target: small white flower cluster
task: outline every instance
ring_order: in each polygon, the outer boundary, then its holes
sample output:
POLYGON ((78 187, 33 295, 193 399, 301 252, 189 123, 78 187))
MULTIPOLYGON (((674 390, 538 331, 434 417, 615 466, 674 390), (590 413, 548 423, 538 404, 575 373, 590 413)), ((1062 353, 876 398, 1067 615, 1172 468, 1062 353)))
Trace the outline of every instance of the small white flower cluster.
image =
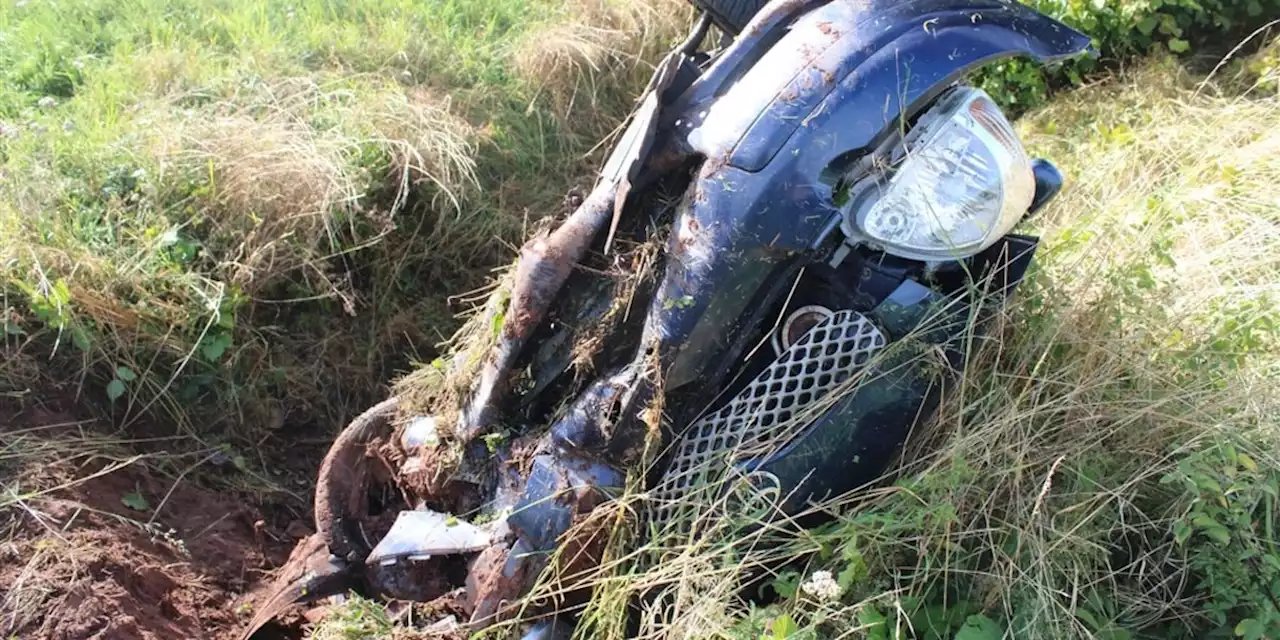
POLYGON ((830 571, 821 570, 813 573, 808 580, 800 586, 802 591, 820 601, 835 601, 842 595, 842 589, 830 571))
POLYGON ((172 528, 166 528, 157 523, 148 523, 143 526, 153 541, 163 542, 176 552, 184 556, 189 556, 190 554, 184 542, 179 536, 177 531, 172 528))

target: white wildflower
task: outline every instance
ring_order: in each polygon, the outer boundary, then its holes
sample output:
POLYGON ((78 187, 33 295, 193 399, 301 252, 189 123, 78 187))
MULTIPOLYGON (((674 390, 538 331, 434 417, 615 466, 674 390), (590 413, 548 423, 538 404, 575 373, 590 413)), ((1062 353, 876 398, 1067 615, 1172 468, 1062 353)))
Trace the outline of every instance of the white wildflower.
POLYGON ((815 571, 806 582, 800 586, 802 591, 820 601, 835 601, 842 595, 842 589, 830 571, 815 571))
POLYGON ((21 130, 19 126, 6 122, 0 121, 0 137, 11 139, 17 139, 21 134, 21 130))
POLYGON ((51 108, 56 106, 57 102, 55 98, 51 96, 44 96, 37 101, 37 107, 44 109, 51 108))

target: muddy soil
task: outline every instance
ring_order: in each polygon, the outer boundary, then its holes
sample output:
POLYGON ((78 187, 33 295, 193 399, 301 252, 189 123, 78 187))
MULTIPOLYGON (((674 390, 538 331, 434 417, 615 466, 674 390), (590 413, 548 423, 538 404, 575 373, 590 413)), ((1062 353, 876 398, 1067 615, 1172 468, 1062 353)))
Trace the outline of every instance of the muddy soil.
MULTIPOLYGON (((86 434, 104 428, 98 423, 80 422, 62 409, 20 407, 0 398, 0 637, 70 640, 215 639, 234 637, 235 629, 253 616, 246 594, 270 580, 272 570, 284 562, 297 539, 310 533, 295 503, 284 509, 259 495, 241 495, 199 487, 188 478, 175 483, 175 478, 156 471, 154 461, 144 460, 112 470, 121 461, 79 454, 86 434), (37 440, 58 443, 36 463, 22 456, 37 440), (30 493, 65 487, 32 497, 30 493)), ((262 636, 301 637, 296 628, 270 630, 262 636)))

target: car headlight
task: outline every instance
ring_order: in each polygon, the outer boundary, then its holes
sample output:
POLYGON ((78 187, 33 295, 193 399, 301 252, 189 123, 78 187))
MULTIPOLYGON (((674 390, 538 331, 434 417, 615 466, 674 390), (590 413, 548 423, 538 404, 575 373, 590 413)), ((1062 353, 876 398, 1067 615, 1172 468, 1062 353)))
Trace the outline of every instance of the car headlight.
POLYGON ((916 260, 954 260, 976 254, 1009 232, 1029 209, 1036 191, 1031 162, 1006 117, 984 91, 968 87, 958 87, 944 94, 905 137, 891 177, 880 181, 851 201, 845 217, 845 232, 851 240, 877 246, 891 254, 916 260))

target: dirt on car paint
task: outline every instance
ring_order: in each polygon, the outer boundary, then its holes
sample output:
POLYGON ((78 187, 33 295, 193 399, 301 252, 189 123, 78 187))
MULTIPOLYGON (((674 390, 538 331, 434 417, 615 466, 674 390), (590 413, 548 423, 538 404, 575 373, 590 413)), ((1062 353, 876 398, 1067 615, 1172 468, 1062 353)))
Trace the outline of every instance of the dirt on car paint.
MULTIPOLYGON (((254 505, 248 497, 210 490, 154 472, 149 460, 123 465, 121 457, 105 455, 62 455, 34 464, 16 455, 0 456, 0 481, 6 491, 0 499, 0 600, 0 635, 25 639, 90 640, 215 639, 228 637, 253 614, 248 594, 288 557, 298 535, 310 530, 270 504, 254 505)), ((75 442, 77 437, 100 426, 57 410, 23 408, 0 399, 0 449, 9 449, 21 437, 27 446, 37 437, 56 444, 75 442)), ((287 623, 270 631, 277 638, 300 637, 296 623, 291 630, 287 623)))

